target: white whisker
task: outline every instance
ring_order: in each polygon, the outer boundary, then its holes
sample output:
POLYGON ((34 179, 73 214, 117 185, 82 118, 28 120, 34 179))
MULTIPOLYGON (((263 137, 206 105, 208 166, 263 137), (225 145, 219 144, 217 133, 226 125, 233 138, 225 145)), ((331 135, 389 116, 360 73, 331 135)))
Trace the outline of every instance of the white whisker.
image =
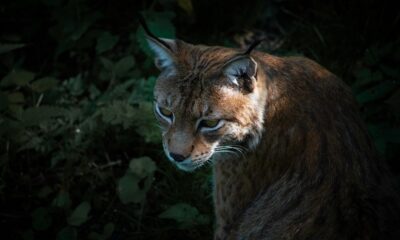
POLYGON ((224 146, 219 146, 215 148, 216 153, 217 152, 224 153, 231 153, 240 154, 240 156, 244 157, 248 150, 244 147, 239 145, 222 145, 224 146))

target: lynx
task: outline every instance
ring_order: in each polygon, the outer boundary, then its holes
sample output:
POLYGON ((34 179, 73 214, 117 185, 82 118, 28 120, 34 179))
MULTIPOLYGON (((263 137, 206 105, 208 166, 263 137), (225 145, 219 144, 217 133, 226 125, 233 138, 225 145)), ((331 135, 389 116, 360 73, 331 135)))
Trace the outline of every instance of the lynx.
POLYGON ((255 43, 247 51, 215 46, 193 45, 177 39, 164 39, 156 37, 145 27, 150 48, 155 52, 155 64, 161 71, 154 89, 154 112, 162 128, 163 148, 168 159, 181 170, 192 171, 208 163, 212 164, 214 177, 214 200, 216 220, 214 239, 271 239, 399 239, 399 201, 386 165, 379 158, 359 115, 357 105, 349 88, 336 76, 313 61, 303 57, 279 57, 253 50, 255 43))

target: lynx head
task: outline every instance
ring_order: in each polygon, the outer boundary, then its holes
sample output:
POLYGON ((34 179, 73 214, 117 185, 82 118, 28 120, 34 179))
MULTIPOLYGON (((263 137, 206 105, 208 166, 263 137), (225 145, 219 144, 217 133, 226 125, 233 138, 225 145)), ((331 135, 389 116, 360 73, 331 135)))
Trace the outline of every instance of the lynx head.
POLYGON ((163 146, 168 159, 181 169, 187 171, 191 171, 205 164, 211 159, 216 160, 242 154, 244 150, 248 150, 256 146, 261 135, 263 123, 264 109, 266 96, 264 88, 264 81, 259 80, 262 71, 258 67, 259 65, 253 56, 238 50, 220 47, 212 47, 188 44, 180 40, 162 39, 152 36, 148 36, 148 44, 155 54, 155 63, 161 72, 157 80, 154 92, 155 99, 154 106, 154 111, 162 129, 163 146))

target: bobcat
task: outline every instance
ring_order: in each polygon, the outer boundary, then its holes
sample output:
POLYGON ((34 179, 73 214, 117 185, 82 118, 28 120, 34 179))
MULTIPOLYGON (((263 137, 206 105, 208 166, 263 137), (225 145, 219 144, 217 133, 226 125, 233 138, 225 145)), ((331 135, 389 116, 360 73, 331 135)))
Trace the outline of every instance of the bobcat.
POLYGON ((385 163, 379 160, 375 149, 359 116, 356 103, 349 88, 333 74, 313 61, 302 57, 276 57, 263 52, 253 51, 255 44, 246 51, 230 48, 193 45, 180 40, 162 39, 155 36, 144 26, 150 48, 155 52, 155 64, 161 71, 154 90, 154 111, 162 129, 163 147, 168 159, 181 170, 192 171, 208 163, 212 163, 214 174, 214 200, 217 225, 214 239, 362 239, 399 239, 399 201, 385 163))

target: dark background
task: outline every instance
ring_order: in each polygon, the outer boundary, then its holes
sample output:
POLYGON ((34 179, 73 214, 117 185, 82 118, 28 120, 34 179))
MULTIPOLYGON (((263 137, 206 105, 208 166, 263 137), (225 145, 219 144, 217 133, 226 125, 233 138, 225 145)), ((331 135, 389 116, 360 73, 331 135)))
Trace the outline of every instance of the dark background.
POLYGON ((399 89, 400 73, 400 9, 387 1, 364 0, 348 1, 305 1, 283 0, 236 1, 164 0, 155 1, 133 0, 96 1, 90 0, 15 0, 0 2, 0 225, 3 239, 55 239, 62 240, 85 239, 211 239, 213 230, 212 189, 211 170, 205 168, 193 174, 181 173, 165 160, 160 143, 159 131, 152 115, 152 90, 157 73, 136 18, 138 11, 143 14, 153 32, 161 37, 177 37, 192 43, 236 47, 243 47, 260 38, 266 39, 258 49, 277 55, 303 55, 318 62, 339 76, 351 87, 360 106, 361 113, 383 159, 387 161, 395 176, 399 175, 400 130, 399 125, 400 93, 399 89))

